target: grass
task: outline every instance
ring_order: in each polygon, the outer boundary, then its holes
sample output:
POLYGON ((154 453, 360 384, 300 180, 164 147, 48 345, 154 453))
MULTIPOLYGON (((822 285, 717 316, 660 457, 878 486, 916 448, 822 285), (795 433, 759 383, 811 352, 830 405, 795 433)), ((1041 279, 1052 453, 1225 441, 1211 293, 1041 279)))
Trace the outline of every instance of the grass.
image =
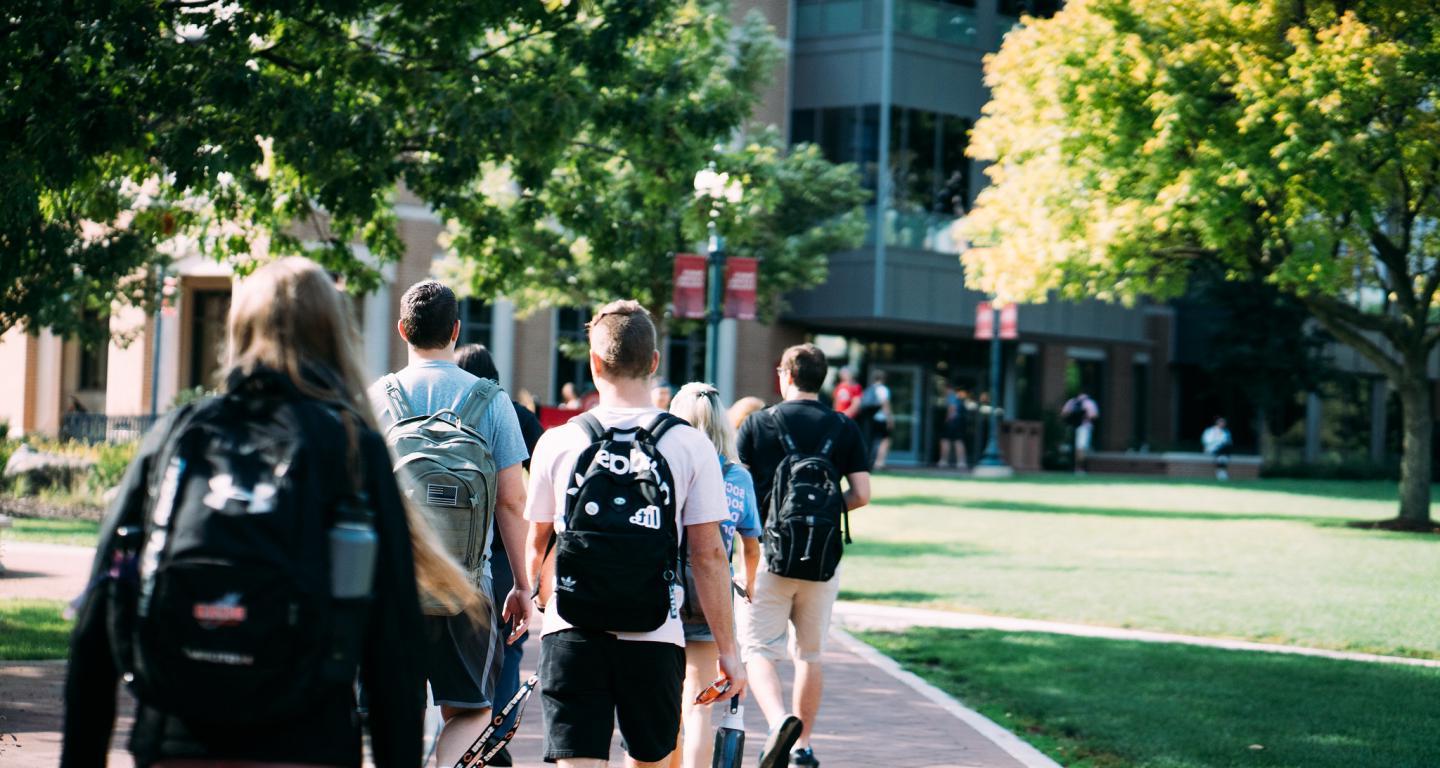
POLYGON ((67 657, 71 623, 61 616, 65 603, 57 600, 0 600, 0 661, 61 659, 67 657))
POLYGON ((903 634, 869 633, 861 637, 911 670, 1018 734, 1068 768, 1428 768, 1440 764, 1440 718, 1432 711, 1440 691, 1440 670, 1150 643, 1124 642, 1044 634, 918 629, 903 634))
POLYGON ((1395 488, 1386 483, 1271 480, 1227 484, 1046 475, 1001 482, 883 475, 875 478, 873 506, 853 515, 855 542, 845 556, 842 598, 963 611, 1434 658, 1440 658, 1440 635, 1433 620, 1440 608, 1440 537, 1354 529, 1345 523, 1394 516, 1395 488))
POLYGON ((99 526, 98 521, 71 519, 12 518, 13 527, 0 532, 0 542, 7 538, 13 540, 89 546, 94 546, 97 542, 99 526))

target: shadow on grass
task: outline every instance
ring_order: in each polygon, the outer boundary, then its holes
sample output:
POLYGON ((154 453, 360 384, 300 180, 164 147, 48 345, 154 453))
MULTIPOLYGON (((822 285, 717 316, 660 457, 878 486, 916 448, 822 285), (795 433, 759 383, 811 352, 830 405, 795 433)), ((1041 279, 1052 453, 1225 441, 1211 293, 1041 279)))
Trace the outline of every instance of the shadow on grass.
POLYGON ((859 539, 845 546, 845 554, 854 556, 884 558, 906 558, 935 555, 950 557, 972 556, 986 554, 988 550, 962 542, 933 542, 889 541, 869 539, 859 539))
POLYGON ((1433 703, 1440 694, 1440 670, 1182 646, 1036 634, 914 628, 902 634, 868 633, 862 637, 913 671, 1027 738, 1066 766, 1079 767, 1162 765, 1172 768, 1217 768, 1233 766, 1304 766, 1308 768, 1369 768, 1440 765, 1440 719, 1434 716, 1433 703))
POLYGON ((944 597, 938 593, 908 590, 898 590, 875 592, 866 592, 847 590, 842 589, 839 593, 839 599, 844 600, 895 603, 924 603, 936 601, 944 597))
POLYGON ((1002 500, 962 500, 940 496, 908 495, 879 499, 876 503, 880 505, 907 506, 936 506, 979 510, 1064 515, 1074 515, 1139 519, 1160 519, 1214 521, 1272 521, 1305 523, 1325 527, 1344 527, 1349 523, 1345 518, 1265 513, 1237 513, 1202 511, 1096 507, 1090 506, 1002 500))

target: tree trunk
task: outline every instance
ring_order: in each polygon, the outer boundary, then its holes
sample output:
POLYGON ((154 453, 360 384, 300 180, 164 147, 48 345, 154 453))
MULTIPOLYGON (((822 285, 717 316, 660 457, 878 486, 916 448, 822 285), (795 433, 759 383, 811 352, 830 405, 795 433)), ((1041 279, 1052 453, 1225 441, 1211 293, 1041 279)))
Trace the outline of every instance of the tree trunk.
POLYGON ((1403 444, 1401 466, 1399 528, 1428 529, 1432 526, 1430 512, 1432 468, 1432 409, 1427 372, 1422 358, 1419 366, 1405 365, 1405 379, 1400 389, 1402 406, 1403 444))

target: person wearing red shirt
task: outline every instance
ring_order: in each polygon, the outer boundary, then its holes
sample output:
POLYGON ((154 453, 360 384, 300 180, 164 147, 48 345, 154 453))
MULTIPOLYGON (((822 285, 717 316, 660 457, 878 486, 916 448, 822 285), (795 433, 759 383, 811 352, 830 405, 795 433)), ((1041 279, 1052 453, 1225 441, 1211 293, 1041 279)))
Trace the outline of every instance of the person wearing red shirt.
POLYGON ((855 379, 853 371, 846 367, 839 370, 839 381, 834 389, 833 399, 834 409, 853 419, 857 418, 860 410, 860 401, 862 393, 862 389, 855 379))

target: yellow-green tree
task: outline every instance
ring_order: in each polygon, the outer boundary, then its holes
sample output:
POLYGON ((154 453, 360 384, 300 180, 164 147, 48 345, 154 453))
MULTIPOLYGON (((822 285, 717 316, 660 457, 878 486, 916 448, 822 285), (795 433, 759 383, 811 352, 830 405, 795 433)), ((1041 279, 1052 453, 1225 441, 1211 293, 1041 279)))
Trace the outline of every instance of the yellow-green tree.
POLYGON ((991 183, 962 227, 975 247, 963 256, 970 284, 1008 299, 1039 300, 1052 293, 1120 300, 1178 295, 1193 264, 1217 261, 1231 279, 1259 277, 1298 297, 1325 329, 1372 361, 1397 390, 1403 405, 1403 451, 1399 527, 1429 529, 1433 413, 1427 368, 1440 336, 1440 55, 1440 9, 1430 0, 1072 0, 1061 13, 1013 31, 985 70, 994 97, 975 129, 971 154, 989 162, 991 183))

